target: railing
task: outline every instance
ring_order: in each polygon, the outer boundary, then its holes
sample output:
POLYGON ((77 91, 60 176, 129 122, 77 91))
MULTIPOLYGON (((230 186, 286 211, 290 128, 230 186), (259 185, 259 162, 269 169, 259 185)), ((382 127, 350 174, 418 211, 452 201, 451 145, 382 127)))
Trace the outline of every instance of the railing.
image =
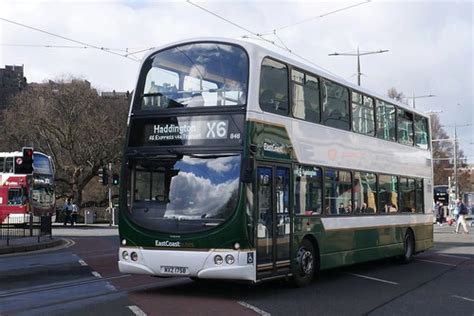
POLYGON ((8 216, 3 223, 0 223, 0 240, 6 240, 6 245, 9 246, 10 244, 10 240, 13 239, 31 237, 37 237, 38 244, 41 240, 41 237, 48 236, 51 240, 52 236, 52 222, 50 216, 33 216, 33 214, 21 214, 23 215, 8 216))

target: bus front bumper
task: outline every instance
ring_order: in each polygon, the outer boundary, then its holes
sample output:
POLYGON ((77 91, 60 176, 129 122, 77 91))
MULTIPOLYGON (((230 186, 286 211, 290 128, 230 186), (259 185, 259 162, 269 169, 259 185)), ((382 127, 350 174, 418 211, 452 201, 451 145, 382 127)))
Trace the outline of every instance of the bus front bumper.
POLYGON ((204 251, 148 249, 129 247, 121 247, 119 250, 119 260, 118 264, 120 272, 134 274, 143 274, 162 277, 177 276, 183 276, 200 278, 205 279, 222 279, 256 281, 255 265, 254 261, 255 255, 254 251, 224 249, 204 251))

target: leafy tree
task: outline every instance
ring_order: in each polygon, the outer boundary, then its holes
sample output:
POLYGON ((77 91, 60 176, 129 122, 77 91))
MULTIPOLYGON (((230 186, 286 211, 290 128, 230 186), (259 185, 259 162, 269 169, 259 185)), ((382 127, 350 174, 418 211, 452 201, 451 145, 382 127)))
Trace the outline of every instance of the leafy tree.
POLYGON ((86 186, 96 175, 105 162, 118 161, 121 157, 125 132, 128 106, 128 101, 124 99, 105 99, 100 97, 96 90, 92 89, 87 81, 74 80, 70 83, 61 82, 57 83, 51 81, 44 84, 32 84, 12 99, 3 114, 3 121, 0 128, 0 150, 7 151, 29 145, 53 157, 56 169, 57 196, 72 196, 81 205, 83 191, 86 186))

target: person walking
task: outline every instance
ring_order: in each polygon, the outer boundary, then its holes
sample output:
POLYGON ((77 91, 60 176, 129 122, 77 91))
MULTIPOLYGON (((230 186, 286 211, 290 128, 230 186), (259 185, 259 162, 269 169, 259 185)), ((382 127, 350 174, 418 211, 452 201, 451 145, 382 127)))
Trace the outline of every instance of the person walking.
POLYGON ((74 224, 72 218, 72 214, 73 208, 71 198, 67 198, 66 202, 63 207, 63 211, 65 216, 64 219, 64 226, 66 226, 68 222, 71 222, 71 226, 75 225, 74 224))
POLYGON ((443 206, 441 202, 436 202, 435 206, 434 207, 434 211, 436 218, 436 220, 439 226, 443 226, 443 206))
POLYGON ((459 209, 457 221, 456 219, 456 228, 454 232, 457 233, 459 233, 459 228, 462 224, 463 227, 464 233, 468 234, 469 233, 465 219, 465 215, 469 214, 468 213, 467 207, 462 203, 461 199, 458 199, 456 202, 456 208, 459 209))
POLYGON ((71 225, 74 226, 74 224, 77 224, 77 220, 79 212, 79 211, 78 207, 76 203, 72 203, 72 208, 71 221, 71 225))

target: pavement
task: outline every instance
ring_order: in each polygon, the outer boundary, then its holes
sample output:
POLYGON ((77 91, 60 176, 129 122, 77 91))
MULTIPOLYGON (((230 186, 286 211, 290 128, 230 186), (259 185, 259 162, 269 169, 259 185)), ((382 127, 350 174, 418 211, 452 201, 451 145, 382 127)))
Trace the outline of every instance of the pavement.
MULTIPOLYGON (((39 250, 42 249, 56 247, 67 243, 66 237, 82 237, 105 236, 118 236, 118 227, 107 224, 77 224, 73 226, 65 226, 61 223, 53 223, 52 230, 52 236, 42 236, 38 242, 38 237, 19 237, 10 239, 8 245, 5 239, 0 239, 0 255, 5 254, 39 250)), ((470 220, 468 223, 469 234, 464 234, 461 226, 459 234, 454 233, 455 225, 450 226, 446 223, 441 226, 434 224, 434 232, 435 250, 441 250, 443 244, 447 246, 453 243, 460 243, 459 252, 465 252, 461 244, 465 244, 471 247, 474 243, 474 226, 470 227, 470 220), (435 244, 438 242, 442 242, 442 244, 435 244)))
POLYGON ((66 244, 67 242, 66 238, 71 237, 82 237, 105 236, 118 236, 118 228, 119 227, 107 224, 76 224, 71 227, 69 223, 66 227, 61 223, 52 223, 52 236, 41 236, 39 239, 38 236, 30 237, 18 237, 10 238, 7 243, 7 239, 0 239, 0 255, 5 254, 17 253, 33 251, 49 248, 57 247, 66 244))

